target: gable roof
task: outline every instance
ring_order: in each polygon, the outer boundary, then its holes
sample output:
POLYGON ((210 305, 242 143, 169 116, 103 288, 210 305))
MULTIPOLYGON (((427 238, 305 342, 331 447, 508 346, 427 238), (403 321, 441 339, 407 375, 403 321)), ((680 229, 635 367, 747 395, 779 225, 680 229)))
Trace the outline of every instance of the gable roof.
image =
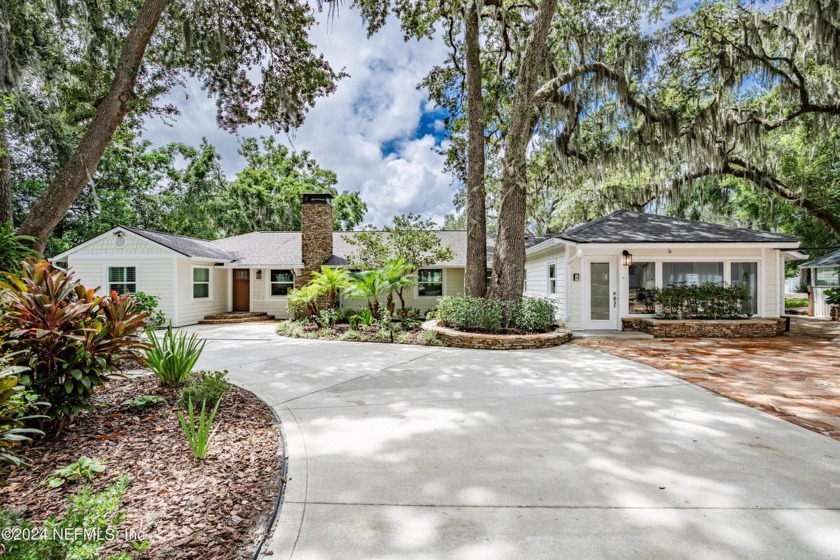
POLYGON ((797 243, 799 239, 792 236, 743 228, 637 212, 619 211, 572 228, 559 235, 559 238, 577 243, 797 243))
POLYGON ((800 268, 829 267, 836 266, 840 266, 840 250, 838 250, 800 265, 800 268))
POLYGON ((214 242, 190 237, 125 226, 118 226, 123 229, 188 257, 193 257, 226 260, 235 260, 234 256, 214 246, 214 242))

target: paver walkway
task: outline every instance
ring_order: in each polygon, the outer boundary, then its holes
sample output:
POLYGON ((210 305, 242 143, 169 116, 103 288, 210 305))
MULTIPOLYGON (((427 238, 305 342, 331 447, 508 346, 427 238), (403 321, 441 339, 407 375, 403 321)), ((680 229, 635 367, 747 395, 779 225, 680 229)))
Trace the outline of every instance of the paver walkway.
POLYGON ((260 395, 281 415, 288 441, 289 477, 285 502, 268 548, 269 558, 304 560, 614 558, 840 558, 840 444, 639 363, 573 345, 543 350, 498 352, 407 346, 283 339, 272 334, 273 324, 191 328, 210 339, 198 367, 229 370, 233 380, 260 395))
POLYGON ((761 409, 796 424, 836 439, 840 440, 840 338, 840 323, 802 318, 793 318, 791 334, 771 339, 657 339, 643 340, 581 339, 577 344, 649 365, 738 401, 761 409))

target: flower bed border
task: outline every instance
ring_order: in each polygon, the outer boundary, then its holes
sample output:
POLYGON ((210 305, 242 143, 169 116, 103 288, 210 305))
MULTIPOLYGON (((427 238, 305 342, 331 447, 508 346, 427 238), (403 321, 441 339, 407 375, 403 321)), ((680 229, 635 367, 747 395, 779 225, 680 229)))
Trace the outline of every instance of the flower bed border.
POLYGON ((623 330, 644 332, 658 338, 768 338, 783 334, 785 330, 786 320, 782 318, 763 318, 724 320, 701 320, 697 319, 675 320, 669 320, 639 317, 641 318, 622 318, 623 330))
POLYGON ((544 333, 516 335, 480 333, 473 333, 465 332, 438 325, 437 321, 428 321, 423 323, 422 329, 436 332, 439 340, 447 347, 492 350, 532 349, 558 346, 568 342, 572 339, 572 332, 568 329, 562 327, 550 332, 544 333))

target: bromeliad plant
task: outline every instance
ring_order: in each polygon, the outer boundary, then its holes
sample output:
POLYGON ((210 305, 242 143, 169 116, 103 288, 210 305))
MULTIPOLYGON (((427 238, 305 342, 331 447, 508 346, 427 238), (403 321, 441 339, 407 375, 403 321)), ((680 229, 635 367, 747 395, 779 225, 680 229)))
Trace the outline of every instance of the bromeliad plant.
POLYGON ((170 387, 179 387, 189 380, 192 371, 204 348, 206 341, 193 334, 182 333, 176 334, 170 325, 161 339, 152 330, 147 333, 151 346, 145 353, 147 366, 158 378, 162 385, 170 387))
POLYGON ((188 416, 186 419, 179 410, 178 416, 183 430, 193 452, 195 458, 200 459, 204 459, 209 451, 210 445, 217 429, 212 427, 221 399, 219 399, 210 413, 209 418, 205 416, 206 401, 202 401, 200 416, 195 417, 192 400, 188 401, 188 416))
POLYGON ((147 314, 137 310, 133 299, 128 295, 97 296, 93 289, 84 288, 70 273, 53 268, 48 261, 24 261, 20 276, 4 272, 0 281, 2 319, 0 323, 0 353, 14 352, 10 364, 28 367, 30 371, 21 375, 20 383, 50 403, 48 429, 57 432, 80 411, 92 409, 89 402, 93 390, 104 383, 109 376, 119 372, 120 364, 125 361, 141 359, 146 345, 138 336, 145 326, 147 314))

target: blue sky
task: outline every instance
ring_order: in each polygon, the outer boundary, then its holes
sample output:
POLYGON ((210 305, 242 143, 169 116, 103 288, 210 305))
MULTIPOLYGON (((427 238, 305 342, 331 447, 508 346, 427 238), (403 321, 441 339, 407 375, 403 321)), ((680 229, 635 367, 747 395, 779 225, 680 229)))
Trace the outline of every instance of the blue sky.
MULTIPOLYGON (((310 37, 336 70, 344 70, 351 75, 340 82, 335 93, 319 100, 310 112, 304 125, 289 135, 277 135, 278 140, 300 151, 308 150, 320 165, 337 173, 339 190, 359 191, 370 209, 365 220, 381 226, 398 213, 416 212, 442 223, 445 215, 452 211, 452 197, 458 187, 444 171, 444 159, 434 148, 446 147, 443 126, 444 112, 429 102, 426 92, 416 86, 432 67, 445 61, 448 52, 442 40, 404 41, 398 22, 391 20, 374 38, 368 39, 357 10, 344 9, 332 20, 326 12, 316 14, 317 24, 310 37)), ((215 102, 202 92, 196 81, 189 81, 184 88, 173 91, 167 100, 179 107, 182 113, 171 126, 156 118, 148 122, 145 137, 158 146, 175 140, 197 146, 204 136, 220 150, 225 173, 232 178, 244 163, 236 151, 242 136, 271 135, 271 130, 247 127, 235 135, 219 129, 215 120, 215 102)), ((678 0, 678 12, 683 13, 696 3, 692 0, 678 0)))
MULTIPOLYGON (((345 8, 335 19, 329 20, 326 12, 315 15, 320 24, 313 29, 312 39, 336 71, 343 69, 351 75, 340 82, 335 93, 319 100, 310 112, 304 125, 289 135, 277 135, 278 140, 300 151, 308 150, 320 165, 337 173, 339 190, 359 191, 369 207, 367 221, 379 225, 388 222, 394 214, 415 211, 442 223, 444 215, 452 210, 452 198, 457 187, 443 170, 444 158, 433 150, 445 141, 442 120, 446 114, 429 102, 426 92, 416 86, 434 65, 444 62, 447 50, 442 41, 404 41, 398 22, 390 21, 381 32, 368 40, 358 12, 345 8)), ((171 126, 157 119, 148 121, 145 137, 158 146, 176 140, 197 146, 203 136, 219 149, 225 173, 232 178, 244 163, 236 151, 243 136, 271 135, 271 130, 248 126, 236 135, 218 129, 215 119, 215 103, 202 92, 195 81, 171 93, 168 99, 179 107, 181 114, 171 126)))

